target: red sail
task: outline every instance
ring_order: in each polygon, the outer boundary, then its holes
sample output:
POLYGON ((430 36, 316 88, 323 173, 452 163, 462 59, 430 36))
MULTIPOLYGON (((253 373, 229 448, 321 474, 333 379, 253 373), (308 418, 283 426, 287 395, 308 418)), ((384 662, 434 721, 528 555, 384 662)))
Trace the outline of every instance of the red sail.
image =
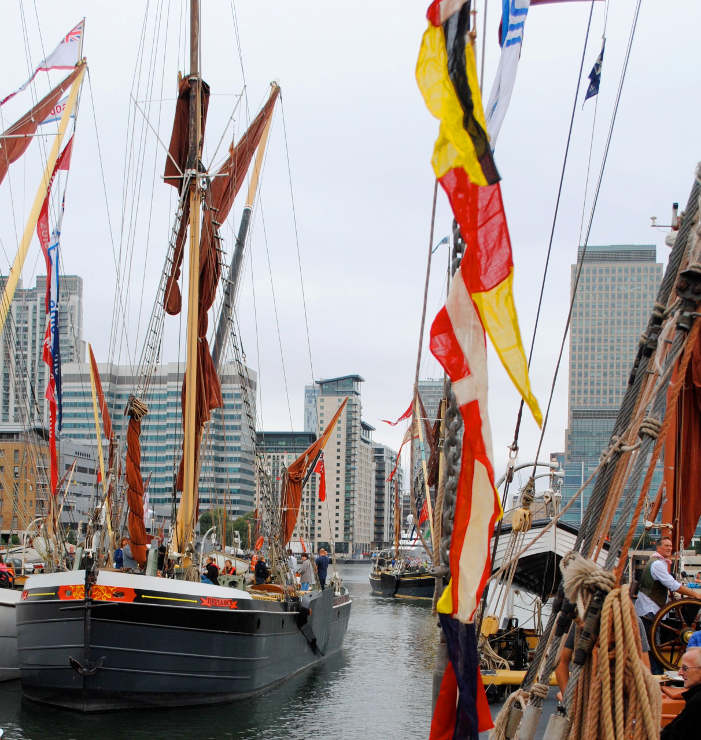
POLYGON ((5 131, 0 139, 0 184, 6 175, 10 165, 22 156, 29 146, 39 124, 47 117, 62 95, 72 84, 80 72, 81 65, 78 65, 73 72, 23 116, 5 131))
POLYGON ((140 443, 141 419, 147 412, 147 407, 132 396, 126 409, 129 419, 127 437, 126 474, 127 484, 128 522, 127 520, 132 555, 142 568, 146 564, 147 555, 146 548, 147 538, 144 521, 144 485, 141 473, 141 448, 140 443))
MULTIPOLYGON (((190 78, 183 78, 180 83, 170 144, 164 172, 165 183, 175 186, 182 195, 183 175, 187 167, 190 131, 190 95, 191 83, 190 78)), ((181 292, 178 284, 183 256, 183 250, 189 222, 189 198, 184 198, 183 211, 175 248, 173 262, 165 293, 165 311, 171 315, 176 315, 180 312, 182 301, 181 292)), ((201 135, 204 136, 210 90, 205 82, 201 81, 200 89, 201 107, 201 116, 200 125, 201 135)))
MULTIPOLYGON (((672 417, 665 440, 664 473, 666 496, 662 514, 662 522, 671 524, 676 549, 683 538, 684 546, 688 547, 701 516, 701 424, 701 332, 697 332, 694 345, 681 390, 675 407, 667 410, 672 417)), ((676 368, 670 385, 671 389, 678 378, 679 368, 676 368)))
MULTIPOLYGON (((223 406, 220 382, 214 366, 207 339, 208 318, 207 313, 214 303, 221 270, 221 263, 218 251, 215 222, 222 223, 226 217, 240 188, 266 125, 272 114, 273 106, 280 89, 276 86, 265 105, 220 169, 213 175, 211 186, 207 193, 202 221, 202 230, 200 242, 200 268, 199 277, 197 386, 195 419, 195 449, 197 455, 203 426, 210 419, 212 410, 223 406)), ((177 490, 182 490, 183 480, 183 464, 181 460, 176 486, 177 490)), ((184 418, 186 378, 183 383, 182 394, 183 422, 184 418)))
POLYGON ((281 497, 282 517, 281 528, 282 542, 287 545, 292 535, 298 518, 302 495, 302 483, 309 468, 315 461, 317 455, 325 446, 348 400, 346 397, 329 423, 321 437, 317 440, 288 467, 283 482, 281 497))

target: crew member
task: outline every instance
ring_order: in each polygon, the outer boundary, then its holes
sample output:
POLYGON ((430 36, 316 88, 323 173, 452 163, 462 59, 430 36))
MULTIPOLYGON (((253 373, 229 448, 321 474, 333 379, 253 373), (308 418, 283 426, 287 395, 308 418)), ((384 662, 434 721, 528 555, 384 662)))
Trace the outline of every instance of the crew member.
POLYGON ((329 563, 329 559, 327 552, 324 548, 320 548, 319 553, 315 561, 319 580, 322 591, 325 587, 329 563))
POLYGON ((264 556, 260 555, 257 560, 255 567, 255 581, 256 585, 264 584, 270 576, 270 570, 267 565, 264 556))
POLYGON ((314 581, 314 574, 312 565, 308 553, 303 552, 301 556, 302 558, 299 569, 299 573, 301 585, 301 590, 305 591, 309 589, 314 581))
MULTIPOLYGON (((673 547, 671 537, 661 537, 656 546, 656 552, 652 554, 640 578, 638 594, 635 605, 636 613, 642 618, 649 641, 651 641, 651 629, 654 618, 657 613, 667 602, 670 592, 691 597, 695 596, 695 591, 683 585, 670 574, 671 558, 673 547)), ((652 674, 663 674, 663 669, 652 652, 650 653, 652 674)))
POLYGON ((218 581, 219 569, 215 562, 213 557, 209 556, 207 559, 207 563, 205 567, 205 577, 208 581, 214 585, 218 585, 218 581))

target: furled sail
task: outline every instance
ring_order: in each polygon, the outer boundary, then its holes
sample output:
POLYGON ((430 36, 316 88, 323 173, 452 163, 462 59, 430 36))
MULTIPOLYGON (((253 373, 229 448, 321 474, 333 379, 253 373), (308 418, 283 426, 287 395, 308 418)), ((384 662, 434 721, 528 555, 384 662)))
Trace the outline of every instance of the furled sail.
POLYGON ((49 114, 64 93, 73 83, 82 70, 83 65, 79 64, 74 71, 24 115, 5 131, 0 138, 0 184, 9 170, 9 165, 19 159, 29 146, 38 126, 49 114))
POLYGON ((141 449, 140 444, 141 420, 148 410, 145 404, 132 395, 129 400, 126 411, 129 418, 129 423, 127 431, 127 443, 126 466, 128 517, 127 521, 130 539, 130 547, 133 557, 141 567, 145 566, 147 557, 146 546, 146 533, 144 521, 144 493, 145 489, 141 472, 141 449))
MULTIPOLYGON (((672 533, 676 551, 680 546, 680 540, 688 547, 701 517, 701 457, 699 453, 701 446, 701 332, 696 331, 690 357, 675 406, 667 410, 671 417, 665 440, 664 477, 666 496, 662 511, 662 522, 672 524, 672 533)), ((681 367, 676 366, 670 387, 670 395, 679 379, 681 367)))
MULTIPOLYGON (((208 320, 207 313, 214 303, 221 270, 221 262, 219 257, 217 228, 225 219, 242 184, 265 127, 271 117, 275 101, 279 93, 279 88, 274 86, 267 102, 222 165, 211 178, 211 186, 206 192, 203 212, 199 258, 200 270, 199 275, 197 385, 195 433, 195 450, 199 449, 203 426, 210 418, 211 410, 223 406, 220 383, 213 363, 207 338, 208 320)), ((176 246, 176 254, 166 295, 166 310, 180 309, 180 291, 176 285, 183 254, 176 246)), ((183 464, 181 460, 176 486, 177 490, 183 490, 183 464)), ((182 396, 183 411, 185 406, 186 378, 183 383, 182 396)), ((180 156, 180 149, 174 148, 171 140, 171 150, 180 156)), ((166 166, 166 179, 171 170, 166 166)), ((176 109, 176 125, 180 114, 176 109)), ((187 224, 183 216, 182 223, 187 224)))
POLYGON ((292 535, 298 518, 301 502, 303 481, 308 470, 315 463, 317 455, 323 450, 349 398, 345 398, 320 438, 311 445, 287 468, 283 480, 281 496, 282 515, 281 520, 281 542, 287 545, 292 535))

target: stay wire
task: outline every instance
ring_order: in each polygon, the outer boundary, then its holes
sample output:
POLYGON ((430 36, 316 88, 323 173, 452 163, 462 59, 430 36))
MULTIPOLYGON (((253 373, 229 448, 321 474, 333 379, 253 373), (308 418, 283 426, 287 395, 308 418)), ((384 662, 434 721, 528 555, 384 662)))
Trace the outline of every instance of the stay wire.
POLYGON ((567 317, 552 383, 546 413, 544 419, 535 460, 537 460, 541 450, 548 418, 554 394, 555 386, 570 325, 578 286, 583 266, 597 205, 604 174, 623 87, 625 79, 640 11, 641 0, 637 1, 620 79, 598 178, 592 204, 584 243, 581 248, 581 253, 578 257, 577 268, 567 317))
POLYGON ((290 158, 284 106, 284 99, 282 93, 280 95, 280 105, 282 117, 283 130, 290 194, 296 249, 304 314, 306 333, 307 345, 312 382, 315 377, 313 366, 308 313, 304 284, 299 235, 296 212, 291 170, 290 158))
MULTIPOLYGON (((581 83, 582 73, 584 66, 592 20, 595 0, 591 0, 589 14, 573 100, 566 144, 561 170, 556 200, 551 226, 548 246, 534 325, 531 340, 528 359, 528 368, 530 369, 543 301, 545 288, 549 267, 556 225, 559 209, 572 136, 574 121, 581 83)), ((524 406, 524 401, 521 397, 511 449, 513 453, 518 450, 518 441, 524 406)), ((543 421, 538 452, 540 450, 547 423, 547 413, 543 421)), ((557 369, 554 376, 557 377, 557 369)), ((549 400, 548 411, 550 406, 549 400)))

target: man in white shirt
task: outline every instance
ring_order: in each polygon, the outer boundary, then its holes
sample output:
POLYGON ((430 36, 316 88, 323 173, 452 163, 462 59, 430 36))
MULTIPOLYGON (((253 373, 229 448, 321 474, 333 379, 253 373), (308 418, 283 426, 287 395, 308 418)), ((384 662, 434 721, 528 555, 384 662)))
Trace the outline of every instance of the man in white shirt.
MULTIPOLYGON (((640 578, 638 594, 635 604, 636 613, 641 617, 645 626, 649 641, 652 643, 651 634, 651 628, 655 615, 667 602, 670 592, 691 597, 695 596, 695 591, 683 585, 672 576, 669 570, 673 548, 672 540, 667 537, 663 537, 657 542, 656 551, 650 558, 640 578)), ((650 658, 652 674, 660 674, 664 672, 651 651, 650 658)))

